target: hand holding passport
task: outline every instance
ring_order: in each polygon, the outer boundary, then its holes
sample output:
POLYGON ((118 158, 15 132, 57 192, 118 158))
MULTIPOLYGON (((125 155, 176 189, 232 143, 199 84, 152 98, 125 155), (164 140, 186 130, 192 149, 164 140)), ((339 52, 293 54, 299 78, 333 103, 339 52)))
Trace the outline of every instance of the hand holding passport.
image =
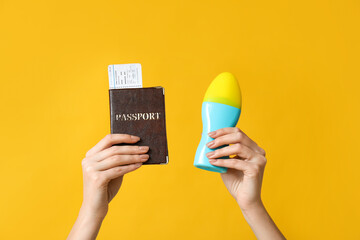
POLYGON ((142 88, 141 64, 120 64, 118 65, 109 65, 109 80, 110 86, 109 93, 110 111, 111 133, 116 133, 129 134, 137 136, 141 139, 136 145, 144 145, 149 146, 149 160, 143 163, 144 165, 149 164, 168 164, 168 155, 166 131, 165 116, 164 91, 164 87, 158 87, 142 88))

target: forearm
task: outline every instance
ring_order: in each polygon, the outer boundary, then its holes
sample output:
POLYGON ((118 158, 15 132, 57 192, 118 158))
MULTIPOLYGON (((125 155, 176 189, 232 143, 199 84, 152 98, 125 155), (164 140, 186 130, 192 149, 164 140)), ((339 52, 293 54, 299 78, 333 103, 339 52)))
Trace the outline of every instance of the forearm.
POLYGON ((276 225, 266 210, 262 202, 260 200, 259 202, 245 209, 241 209, 246 220, 250 226, 257 238, 257 239, 262 240, 282 240, 286 239, 277 227, 276 225))
POLYGON ((104 217, 100 217, 87 211, 86 212, 84 208, 81 208, 77 219, 67 239, 68 240, 91 240, 96 239, 98 233, 102 223, 104 217))

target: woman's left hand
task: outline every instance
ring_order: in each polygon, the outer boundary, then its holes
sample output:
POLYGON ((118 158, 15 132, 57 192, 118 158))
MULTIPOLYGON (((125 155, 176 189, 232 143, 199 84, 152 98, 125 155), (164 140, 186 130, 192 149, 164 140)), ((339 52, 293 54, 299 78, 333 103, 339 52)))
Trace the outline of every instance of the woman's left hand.
POLYGON ((266 164, 265 151, 261 148, 243 132, 238 128, 223 128, 210 133, 209 136, 215 139, 206 145, 210 148, 216 148, 225 145, 230 145, 208 153, 209 162, 213 165, 228 168, 227 172, 221 174, 222 179, 228 190, 238 203, 242 210, 246 210, 251 207, 262 203, 261 200, 261 188, 264 169, 266 164), (221 157, 234 155, 234 157, 227 159, 218 159, 221 157))

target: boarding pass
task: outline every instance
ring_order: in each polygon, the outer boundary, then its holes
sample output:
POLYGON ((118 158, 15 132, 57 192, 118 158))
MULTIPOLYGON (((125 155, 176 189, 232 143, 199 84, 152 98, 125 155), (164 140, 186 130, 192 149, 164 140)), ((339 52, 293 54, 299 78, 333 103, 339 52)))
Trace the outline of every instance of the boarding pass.
POLYGON ((142 82, 142 73, 141 64, 139 63, 134 63, 132 64, 117 64, 109 65, 108 67, 109 85, 110 89, 132 88, 141 88, 143 87, 142 82))

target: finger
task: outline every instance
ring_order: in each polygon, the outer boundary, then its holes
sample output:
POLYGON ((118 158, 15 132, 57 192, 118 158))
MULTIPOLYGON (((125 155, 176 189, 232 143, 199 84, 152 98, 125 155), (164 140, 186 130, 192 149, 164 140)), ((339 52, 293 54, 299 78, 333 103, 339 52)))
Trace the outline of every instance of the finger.
POLYGON ((102 172, 102 173, 106 179, 111 180, 119 177, 124 175, 125 174, 135 170, 139 168, 142 164, 140 163, 137 163, 129 165, 115 167, 102 172))
POLYGON ((104 171, 112 168, 121 166, 126 165, 137 163, 142 163, 148 160, 149 159, 149 155, 145 154, 141 155, 115 155, 108 158, 104 160, 97 163, 96 162, 95 169, 99 171, 104 171))
POLYGON ((101 140, 92 148, 86 153, 86 157, 94 155, 94 154, 103 150, 110 147, 115 144, 126 143, 135 143, 139 141, 140 139, 139 137, 130 135, 128 134, 108 134, 101 140))
POLYGON ((227 134, 239 132, 242 132, 239 128, 235 127, 225 127, 227 128, 222 128, 209 133, 207 134, 211 137, 214 138, 222 136, 227 134))
POLYGON ((232 159, 210 159, 209 161, 212 165, 222 167, 230 168, 238 170, 245 171, 249 168, 250 165, 251 164, 247 162, 242 160, 232 159))
POLYGON ((215 138, 214 140, 208 143, 208 147, 211 148, 215 148, 222 145, 229 144, 240 143, 248 147, 254 151, 265 156, 265 151, 261 148, 251 139, 243 132, 238 128, 233 127, 235 128, 225 128, 219 129, 213 132, 209 133, 209 137, 215 138))
POLYGON ((213 159, 216 158, 224 157, 225 156, 236 155, 243 159, 250 159, 254 156, 254 152, 251 149, 244 145, 239 143, 237 143, 232 145, 218 149, 214 151, 207 153, 206 156, 213 159))
POLYGON ((117 155, 123 155, 142 154, 148 152, 149 148, 148 146, 133 146, 128 145, 124 146, 112 146, 101 151, 91 156, 91 161, 101 161, 112 156, 117 155))

